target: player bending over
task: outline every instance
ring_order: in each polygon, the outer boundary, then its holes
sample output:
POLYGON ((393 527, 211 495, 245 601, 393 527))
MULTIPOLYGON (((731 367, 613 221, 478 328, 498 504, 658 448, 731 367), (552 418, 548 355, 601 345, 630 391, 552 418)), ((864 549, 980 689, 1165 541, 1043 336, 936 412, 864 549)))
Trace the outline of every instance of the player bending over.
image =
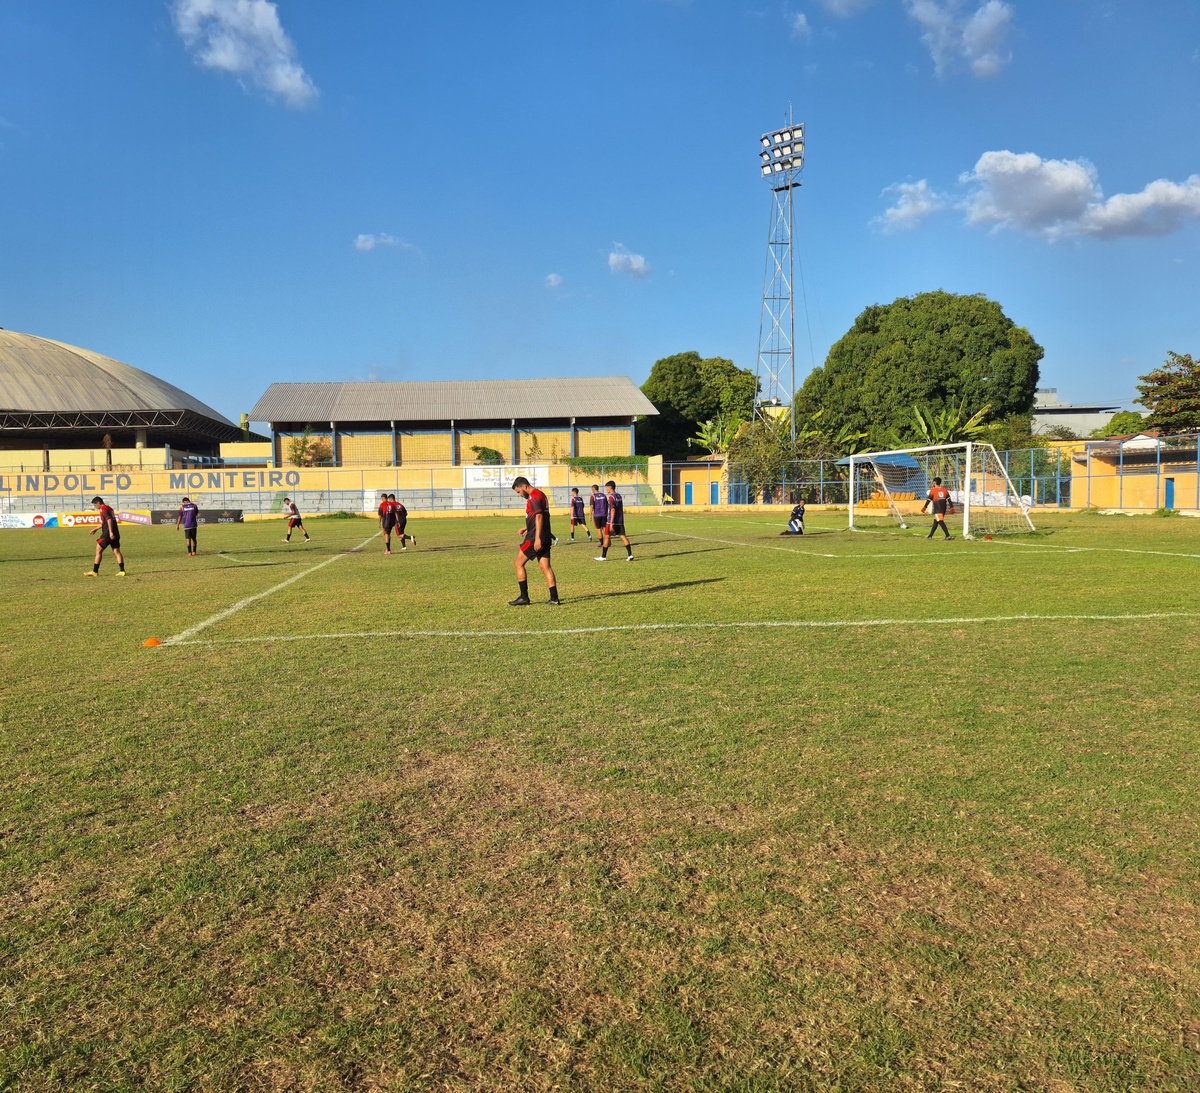
POLYGON ((790 515, 786 529, 779 534, 783 535, 804 535, 805 501, 801 498, 793 508, 790 515))
POLYGON ((578 488, 572 488, 570 502, 571 509, 570 518, 570 535, 568 542, 575 543, 575 526, 578 524, 582 526, 587 534, 588 542, 592 539, 591 532, 587 525, 584 501, 580 495, 578 488))
POLYGON ((557 606, 559 601, 555 575, 551 566, 551 548, 554 540, 551 529, 549 503, 545 494, 540 490, 532 487, 528 479, 522 476, 514 480, 512 489, 526 501, 526 517, 523 542, 516 555, 515 566, 519 590, 519 596, 510 602, 511 606, 530 605, 526 572, 526 562, 536 560, 545 577, 549 589, 550 603, 557 606))
POLYGON ((309 542, 310 538, 303 524, 301 515, 296 504, 289 498, 285 496, 283 504, 283 511, 288 520, 287 534, 282 541, 289 542, 293 530, 298 528, 304 533, 304 542, 309 542))
POLYGON ((182 501, 177 518, 176 530, 183 526, 188 556, 196 556, 197 548, 198 506, 185 496, 182 501))
POLYGON ((933 523, 926 538, 931 539, 940 527, 946 539, 952 539, 945 523, 945 517, 948 511, 953 515, 954 509, 949 490, 942 486, 942 481, 940 477, 934 477, 933 484, 927 494, 927 498, 921 509, 921 514, 925 513, 928 507, 932 504, 933 523))
POLYGON ((94 577, 98 575, 103 553, 106 548, 111 547, 118 566, 117 576, 122 577, 126 576, 123 555, 120 548, 120 529, 114 510, 106 504, 100 496, 94 496, 92 504, 100 513, 99 537, 96 543, 92 570, 86 571, 86 575, 94 577))
POLYGON ((616 483, 612 479, 605 483, 607 517, 602 542, 602 554, 593 560, 606 562, 608 550, 611 544, 611 537, 616 534, 621 540, 627 551, 627 563, 634 560, 630 541, 625 532, 623 513, 623 500, 620 494, 616 492, 616 483))

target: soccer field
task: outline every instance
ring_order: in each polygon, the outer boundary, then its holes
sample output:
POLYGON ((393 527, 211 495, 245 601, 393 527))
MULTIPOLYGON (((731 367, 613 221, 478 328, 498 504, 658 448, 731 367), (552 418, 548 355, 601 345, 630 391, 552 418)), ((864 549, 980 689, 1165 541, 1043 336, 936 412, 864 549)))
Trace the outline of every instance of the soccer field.
POLYGON ((565 541, 552 554, 564 606, 549 608, 542 575, 530 566, 531 607, 511 609, 519 518, 410 519, 420 545, 386 558, 373 520, 309 519, 313 543, 282 544, 280 523, 201 527, 197 559, 170 528, 123 528, 127 579, 107 555, 98 581, 86 578, 92 543, 85 531, 6 532, 0 538, 5 611, 0 622, 0 1090, 296 1090, 1187 1090, 1200 1088, 1200 771, 1200 520, 1039 514, 1039 534, 994 541, 925 541, 923 532, 847 533, 844 514, 812 515, 804 538, 780 538, 783 516, 630 514, 636 562, 565 541))

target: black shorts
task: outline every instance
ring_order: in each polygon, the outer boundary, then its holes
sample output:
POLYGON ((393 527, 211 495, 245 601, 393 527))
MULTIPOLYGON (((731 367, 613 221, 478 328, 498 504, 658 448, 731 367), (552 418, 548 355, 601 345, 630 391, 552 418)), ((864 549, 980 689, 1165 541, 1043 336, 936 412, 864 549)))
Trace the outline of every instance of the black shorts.
POLYGON ((101 550, 108 548, 120 549, 120 535, 111 537, 103 536, 97 540, 97 544, 101 550))
POLYGON ((527 560, 531 561, 544 558, 549 559, 551 555, 551 544, 546 544, 541 550, 535 550, 531 541, 527 541, 522 544, 521 551, 527 560))
POLYGON ((288 530, 290 531, 297 527, 303 528, 302 518, 296 517, 289 518, 288 530))
POLYGON ((936 505, 932 508, 932 512, 935 517, 939 516, 944 517, 947 515, 947 509, 944 505, 940 507, 936 505))
POLYGON ((390 534, 396 523, 395 518, 389 515, 381 518, 381 523, 382 529, 385 534, 390 534))
POLYGON ((626 536, 625 525, 622 523, 614 523, 607 527, 608 534, 618 536, 626 536))
POLYGON ((197 526, 190 527, 184 526, 182 529, 186 538, 195 539, 197 535, 197 526))
POLYGON ((395 524, 395 529, 397 533, 402 534, 404 533, 406 526, 407 520, 406 516, 396 517, 395 524))
POLYGON ((593 521, 594 525, 597 530, 603 530, 605 526, 605 519, 603 518, 593 517, 593 521))

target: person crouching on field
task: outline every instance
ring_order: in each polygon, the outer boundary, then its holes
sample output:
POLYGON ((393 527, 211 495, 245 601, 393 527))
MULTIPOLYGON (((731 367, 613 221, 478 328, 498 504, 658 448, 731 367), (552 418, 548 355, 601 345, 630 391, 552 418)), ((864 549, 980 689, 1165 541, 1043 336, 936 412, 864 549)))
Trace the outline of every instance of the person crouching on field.
POLYGON ((779 534, 783 535, 804 535, 804 529, 805 503, 801 497, 791 511, 786 529, 779 534))
POLYGON ((927 494, 927 498, 921 509, 923 515, 932 504, 933 523, 926 539, 932 539, 936 531, 940 528, 946 539, 952 539, 945 522, 947 511, 953 515, 954 509, 950 493, 942 484, 941 477, 934 477, 933 484, 927 494))
POLYGON ((99 537, 96 544, 92 571, 86 571, 86 575, 98 576, 103 553, 106 548, 111 547, 118 566, 117 576, 122 577, 126 576, 123 555, 120 548, 120 529, 114 510, 104 502, 100 496, 94 496, 92 504, 100 513, 99 537))
POLYGON ((545 577, 549 589, 550 603, 556 606, 560 604, 555 577, 550 561, 553 538, 550 521, 550 510, 547 496, 540 490, 532 487, 528 479, 522 476, 514 480, 512 489, 526 501, 526 518, 523 542, 516 555, 515 566, 519 590, 519 596, 510 602, 511 606, 530 605, 526 572, 526 562, 536 560, 545 577))

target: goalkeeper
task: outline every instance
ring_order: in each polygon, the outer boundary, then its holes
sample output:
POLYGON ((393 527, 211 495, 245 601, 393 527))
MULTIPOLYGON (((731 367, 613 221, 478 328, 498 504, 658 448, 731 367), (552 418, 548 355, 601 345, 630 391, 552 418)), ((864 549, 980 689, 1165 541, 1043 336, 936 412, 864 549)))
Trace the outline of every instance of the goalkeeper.
POLYGON ((932 539, 936 531, 940 528, 947 540, 952 539, 945 522, 946 513, 954 514, 953 504, 949 490, 943 487, 941 477, 934 477, 933 486, 929 489, 925 503, 922 505, 921 514, 925 514, 928 508, 932 505, 933 523, 926 539, 932 539))
POLYGON ((783 535, 804 535, 805 502, 801 497, 797 504, 792 508, 786 529, 779 534, 783 535))

